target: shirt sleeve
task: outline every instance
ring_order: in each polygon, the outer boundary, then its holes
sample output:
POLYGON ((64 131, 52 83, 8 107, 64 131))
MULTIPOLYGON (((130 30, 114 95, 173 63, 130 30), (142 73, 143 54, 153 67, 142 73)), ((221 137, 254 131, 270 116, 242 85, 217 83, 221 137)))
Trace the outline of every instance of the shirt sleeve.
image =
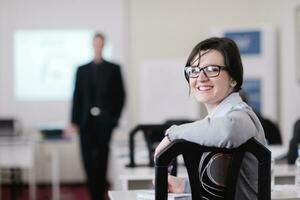
POLYGON ((218 147, 222 147, 231 148, 236 147, 240 145, 252 137, 256 136, 258 132, 258 128, 250 116, 246 111, 242 110, 232 110, 223 117, 219 117, 211 118, 207 117, 202 120, 196 121, 192 123, 185 124, 178 126, 174 125, 169 128, 166 133, 171 141, 178 139, 184 139, 188 141, 197 143, 201 145, 218 147))
POLYGON ((190 183, 188 179, 184 179, 185 184, 184 193, 191 193, 190 183))

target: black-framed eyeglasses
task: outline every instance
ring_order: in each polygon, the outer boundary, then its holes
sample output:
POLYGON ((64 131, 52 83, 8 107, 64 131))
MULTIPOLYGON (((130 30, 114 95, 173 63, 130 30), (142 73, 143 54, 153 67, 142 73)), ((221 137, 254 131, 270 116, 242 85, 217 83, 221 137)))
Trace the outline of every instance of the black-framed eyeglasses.
POLYGON ((186 66, 185 68, 185 72, 187 76, 191 78, 195 78, 199 77, 201 71, 203 71, 204 75, 209 78, 211 78, 219 76, 221 70, 222 70, 228 67, 225 66, 215 65, 209 65, 201 68, 197 66, 186 66))

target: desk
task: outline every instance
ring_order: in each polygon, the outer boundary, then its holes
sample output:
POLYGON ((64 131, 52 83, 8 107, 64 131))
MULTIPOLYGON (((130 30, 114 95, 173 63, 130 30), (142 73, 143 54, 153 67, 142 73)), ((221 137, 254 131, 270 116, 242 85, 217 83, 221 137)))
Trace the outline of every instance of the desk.
POLYGON ((121 181, 121 190, 140 189, 149 189, 153 187, 152 181, 154 178, 155 170, 154 168, 146 167, 138 167, 134 168, 126 168, 122 170, 122 174, 120 174, 119 178, 121 181))
MULTIPOLYGON (((132 168, 126 167, 129 162, 129 153, 128 144, 119 142, 113 141, 111 148, 112 153, 110 167, 110 171, 109 176, 113 184, 113 190, 124 190, 145 189, 149 189, 153 188, 152 180, 154 179, 155 170, 154 167, 147 167, 148 162, 149 164, 148 151, 146 148, 146 144, 142 143, 137 143, 135 148, 136 152, 135 159, 136 163, 140 164, 144 164, 144 166, 140 166, 132 168)), ((183 177, 187 177, 185 167, 179 164, 178 169, 178 176, 183 177)), ((182 155, 178 157, 178 162, 183 163, 182 155)))
MULTIPOLYGON (((28 138, 24 138, 24 137, 19 136, 17 137, 11 137, 5 138, 1 137, 0 144, 0 171, 2 167, 3 168, 18 168, 29 169, 29 175, 30 195, 30 199, 35 200, 36 198, 35 176, 34 153, 34 142, 28 138)), ((1 198, 1 186, 0 188, 0 200, 1 198)), ((0 187, 1 185, 1 179, 0 181, 0 187)))
MULTIPOLYGON (((119 180, 121 181, 121 190, 148 189, 152 188, 153 187, 152 180, 154 179, 155 169, 153 168, 148 167, 144 167, 126 168, 124 167, 121 172, 119 176, 119 180)), ((276 165, 275 165, 274 171, 275 177, 275 184, 294 184, 296 169, 294 165, 280 164, 276 165)), ((178 175, 181 177, 188 177, 184 166, 180 165, 178 167, 178 175)))
MULTIPOLYGON (((2 167, 3 168, 18 168, 29 169, 29 175, 30 195, 30 199, 35 200, 36 198, 36 178, 35 173, 36 169, 35 160, 35 146, 38 144, 42 144, 44 141, 37 138, 26 138, 23 136, 19 136, 17 137, 13 137, 5 138, 1 137, 0 142, 0 171, 2 167)), ((55 147, 49 149, 49 156, 51 163, 52 196, 52 200, 60 200, 59 181, 59 161, 57 153, 55 147)), ((1 187, 0 188, 0 200, 1 200, 1 187)), ((1 179, 0 184, 1 185, 1 179)))
POLYGON ((287 184, 294 184, 295 182, 296 167, 294 165, 282 164, 275 164, 274 172, 275 178, 275 184, 280 184, 278 185, 287 184))
MULTIPOLYGON (((52 200, 58 200, 60 199, 59 176, 59 162, 57 148, 52 146, 49 148, 45 148, 46 151, 49 157, 50 162, 51 166, 51 177, 52 195, 52 200)), ((42 146, 42 149, 45 145, 45 144, 47 141, 43 139, 37 139, 38 143, 38 144, 42 146)))
POLYGON ((300 198, 300 188, 298 186, 292 185, 275 185, 273 190, 272 191, 271 196, 272 194, 272 200, 299 200, 300 198))
MULTIPOLYGON (((293 185, 276 185, 274 189, 271 194, 271 199, 274 200, 300 200, 300 189, 293 185)), ((145 191, 143 190, 132 190, 128 191, 109 191, 109 196, 111 200, 137 200, 137 196, 136 196, 138 192, 145 191)))
POLYGON ((288 150, 288 146, 278 145, 269 145, 267 148, 271 151, 272 157, 272 159, 273 157, 275 161, 278 160, 279 160, 287 156, 288 150))
MULTIPOLYGON (((120 187, 114 187, 114 189, 121 190, 147 189, 153 188, 152 180, 154 179, 155 169, 146 166, 142 167, 128 168, 124 166, 129 163, 128 150, 126 146, 120 148, 121 145, 114 145, 119 147, 117 148, 113 148, 113 153, 112 153, 114 160, 114 165, 119 167, 113 171, 119 173, 114 177, 119 177, 113 182, 115 183, 120 185, 120 187)), ((294 184, 295 166, 291 165, 283 164, 275 164, 274 175, 275 173, 275 184, 294 184)), ((273 159, 279 159, 285 156, 287 152, 287 147, 279 145, 274 145, 267 147, 271 150, 273 159)), ((141 146, 137 146, 137 152, 136 159, 138 163, 148 163, 148 155, 146 150, 140 147, 144 145, 139 145, 141 146)), ((179 164, 178 168, 178 172, 179 176, 183 177, 187 177, 187 175, 184 167, 179 164)), ((183 163, 182 157, 178 158, 179 163, 183 163)))
POLYGON ((51 183, 52 189, 52 200, 61 200, 60 189, 60 183, 62 175, 66 175, 68 177, 73 174, 68 172, 74 172, 74 169, 77 169, 80 163, 74 163, 72 159, 68 159, 70 153, 70 147, 72 147, 73 143, 77 143, 77 138, 65 138, 47 139, 40 137, 39 132, 36 136, 37 148, 40 152, 36 154, 39 166, 39 170, 36 171, 38 175, 45 175, 40 177, 39 182, 51 183), (60 170, 64 164, 67 164, 68 169, 67 173, 64 169, 60 170), (64 152, 60 154, 59 152, 64 152))
MULTIPOLYGON (((153 184, 152 181, 154 180, 155 172, 155 168, 153 167, 136 167, 134 168, 127 168, 123 169, 121 175, 120 173, 119 178, 121 181, 121 190, 145 189, 149 189, 153 188, 153 184)), ((187 173, 184 166, 180 165, 179 164, 178 169, 177 176, 182 177, 188 177, 187 173)))

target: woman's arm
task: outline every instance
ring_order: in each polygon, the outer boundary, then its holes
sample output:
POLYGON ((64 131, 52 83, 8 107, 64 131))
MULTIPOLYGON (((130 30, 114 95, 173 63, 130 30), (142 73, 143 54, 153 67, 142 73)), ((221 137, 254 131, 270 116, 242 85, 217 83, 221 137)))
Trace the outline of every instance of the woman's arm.
POLYGON ((183 139, 203 145, 208 146, 222 147, 231 148, 236 147, 240 145, 252 137, 256 136, 258 129, 256 126, 254 121, 246 111, 240 110, 233 110, 223 117, 207 118, 191 123, 185 124, 178 126, 173 126, 168 129, 167 132, 169 139, 172 141, 176 139, 183 139))

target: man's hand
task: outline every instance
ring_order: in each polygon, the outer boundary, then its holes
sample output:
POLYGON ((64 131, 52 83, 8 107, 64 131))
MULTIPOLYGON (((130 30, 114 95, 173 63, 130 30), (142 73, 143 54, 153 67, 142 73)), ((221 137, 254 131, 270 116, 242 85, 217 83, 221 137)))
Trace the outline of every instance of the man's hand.
POLYGON ((67 138, 71 138, 75 136, 75 135, 79 133, 79 129, 77 125, 75 124, 70 124, 64 131, 64 137, 67 138))

